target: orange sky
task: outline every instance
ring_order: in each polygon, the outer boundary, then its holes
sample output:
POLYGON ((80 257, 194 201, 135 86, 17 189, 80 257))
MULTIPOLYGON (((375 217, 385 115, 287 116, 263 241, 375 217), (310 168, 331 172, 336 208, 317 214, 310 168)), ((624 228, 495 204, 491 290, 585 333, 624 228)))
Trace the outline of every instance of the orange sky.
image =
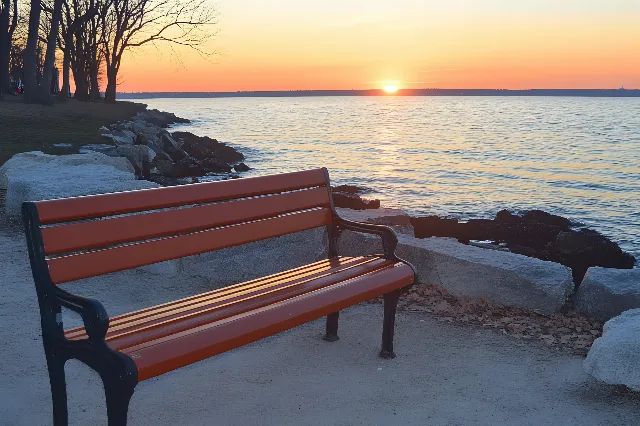
POLYGON ((220 13, 219 34, 209 45, 218 53, 210 62, 187 50, 179 51, 179 61, 165 48, 139 50, 123 60, 119 90, 127 92, 158 91, 211 91, 381 88, 388 83, 403 88, 617 88, 623 85, 628 88, 640 88, 640 0, 378 0, 218 0, 215 4, 220 13))

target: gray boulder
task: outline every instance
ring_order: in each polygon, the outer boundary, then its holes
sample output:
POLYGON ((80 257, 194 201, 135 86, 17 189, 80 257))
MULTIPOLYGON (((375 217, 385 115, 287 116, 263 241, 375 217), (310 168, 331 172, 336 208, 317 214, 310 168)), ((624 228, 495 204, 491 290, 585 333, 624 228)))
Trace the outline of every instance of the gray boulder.
POLYGON ((624 385, 635 391, 640 391, 640 309, 629 310, 607 322, 604 327, 603 335, 594 342, 583 364, 585 371, 597 379, 612 385, 624 385))
POLYGON ((137 180, 133 172, 133 166, 123 157, 114 158, 95 152, 62 156, 53 156, 36 152, 16 155, 6 163, 0 175, 4 178, 7 188, 5 210, 8 216, 20 215, 22 202, 115 192, 158 187, 159 185, 147 181, 137 180))
MULTIPOLYGON (((438 285, 454 295, 479 299, 484 298, 500 305, 538 310, 543 313, 559 312, 574 287, 570 269, 558 264, 511 253, 484 249, 462 244, 453 239, 441 238, 418 239, 407 235, 399 235, 398 256, 406 260, 414 266, 420 283, 438 285)), ((345 232, 339 244, 340 254, 351 255, 362 254, 367 251, 380 253, 379 238, 352 232, 345 232)))
POLYGON ((42 168, 46 168, 50 170, 58 168, 63 169, 71 166, 88 165, 103 165, 111 167, 121 171, 133 173, 135 168, 124 158, 108 156, 102 153, 91 151, 81 154, 64 155, 60 156, 47 154, 39 151, 34 151, 16 154, 0 167, 0 189, 8 189, 8 176, 12 174, 38 174, 42 168))
POLYGON ((602 320, 609 319, 629 309, 640 308, 640 269, 616 269, 596 267, 590 267, 587 272, 577 292, 575 306, 576 310, 590 317, 602 320))

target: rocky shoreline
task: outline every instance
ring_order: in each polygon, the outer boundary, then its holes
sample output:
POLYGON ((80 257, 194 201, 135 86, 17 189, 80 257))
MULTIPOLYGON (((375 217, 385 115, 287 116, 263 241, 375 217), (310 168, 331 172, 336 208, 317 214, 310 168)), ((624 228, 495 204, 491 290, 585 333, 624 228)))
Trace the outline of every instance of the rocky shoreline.
POLYGON ((196 182, 201 177, 208 175, 218 176, 223 179, 240 177, 237 174, 251 170, 243 161, 245 158, 243 154, 231 146, 212 138, 199 136, 183 131, 173 133, 167 130, 170 125, 178 123, 189 123, 189 120, 178 117, 174 114, 153 110, 143 110, 130 120, 120 122, 100 129, 102 137, 111 140, 115 146, 88 146, 84 149, 97 151, 108 155, 125 157, 130 161, 138 178, 158 183, 164 186, 196 182))
MULTIPOLYGON (((420 239, 435 237, 453 238, 464 244, 473 245, 484 248, 510 252, 542 260, 555 262, 571 268, 574 282, 578 285, 582 282, 588 269, 592 267, 623 269, 633 269, 636 264, 635 256, 623 251, 617 243, 596 231, 574 222, 569 219, 540 210, 532 210, 515 214, 503 209, 492 219, 471 219, 463 222, 453 218, 434 216, 423 216, 413 217, 406 215, 375 219, 377 223, 406 227, 410 223, 413 236, 420 239)), ((344 185, 334 188, 334 202, 336 206, 359 210, 380 209, 380 201, 363 199, 360 194, 366 193, 366 189, 351 185, 344 185)))

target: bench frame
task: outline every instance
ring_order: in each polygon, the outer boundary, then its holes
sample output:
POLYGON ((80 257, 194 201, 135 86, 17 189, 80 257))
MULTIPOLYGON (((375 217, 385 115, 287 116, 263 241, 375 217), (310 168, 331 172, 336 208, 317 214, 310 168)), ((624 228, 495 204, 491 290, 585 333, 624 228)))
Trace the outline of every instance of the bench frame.
MULTIPOLYGON (((30 261, 40 310, 42 335, 52 394, 54 425, 68 425, 67 395, 64 366, 67 360, 74 359, 81 361, 97 372, 102 379, 105 391, 108 420, 110 426, 126 425, 129 402, 138 381, 138 370, 131 357, 110 348, 105 340, 109 325, 109 317, 105 308, 98 300, 72 294, 53 284, 49 272, 36 202, 24 202, 22 213, 30 261), (67 340, 62 321, 62 306, 80 315, 88 336, 88 340, 67 340)), ((328 259, 338 257, 338 241, 343 230, 377 235, 381 238, 384 250, 384 258, 412 266, 394 254, 399 240, 391 227, 351 221, 341 218, 336 211, 331 195, 331 188, 327 169, 323 167, 329 196, 332 221, 327 227, 328 235, 328 259)), ((395 358, 393 342, 397 304, 401 293, 412 285, 383 295, 383 327, 380 357, 387 359, 395 358)), ((326 316, 326 333, 323 339, 331 343, 338 340, 339 310, 326 316)))

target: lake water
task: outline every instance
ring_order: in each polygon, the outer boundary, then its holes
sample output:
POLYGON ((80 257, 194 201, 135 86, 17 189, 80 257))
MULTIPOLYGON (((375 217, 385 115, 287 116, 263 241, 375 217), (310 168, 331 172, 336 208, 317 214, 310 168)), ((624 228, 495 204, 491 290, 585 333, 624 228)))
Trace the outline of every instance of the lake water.
POLYGON ((640 98, 490 97, 292 97, 286 98, 256 98, 138 99, 152 107, 193 120, 192 124, 179 127, 199 135, 209 136, 237 147, 247 156, 246 163, 255 169, 247 175, 260 175, 327 166, 335 184, 351 183, 372 189, 370 197, 381 198, 383 206, 402 208, 413 214, 437 214, 464 218, 491 217, 502 208, 517 210, 541 209, 577 220, 611 237, 640 258, 640 98))

